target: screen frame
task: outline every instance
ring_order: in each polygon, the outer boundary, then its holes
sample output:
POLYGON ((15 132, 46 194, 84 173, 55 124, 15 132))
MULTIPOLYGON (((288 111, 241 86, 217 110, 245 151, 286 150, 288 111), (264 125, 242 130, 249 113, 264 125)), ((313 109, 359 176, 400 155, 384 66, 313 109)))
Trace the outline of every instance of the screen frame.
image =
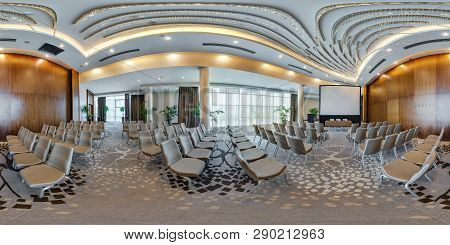
POLYGON ((319 120, 322 124, 323 123, 330 118, 339 119, 343 119, 345 118, 350 120, 354 123, 358 123, 361 121, 362 105, 362 96, 361 91, 362 93, 362 87, 360 86, 346 85, 319 85, 319 120), (324 87, 358 87, 360 96, 359 97, 359 115, 324 115, 324 117, 321 113, 321 88, 324 87))

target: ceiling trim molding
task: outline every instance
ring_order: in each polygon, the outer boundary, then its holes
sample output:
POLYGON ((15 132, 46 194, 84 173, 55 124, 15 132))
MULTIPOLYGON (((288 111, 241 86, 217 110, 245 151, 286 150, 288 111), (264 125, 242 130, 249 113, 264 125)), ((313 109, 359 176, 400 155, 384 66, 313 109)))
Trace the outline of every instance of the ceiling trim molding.
POLYGON ((164 53, 147 55, 126 60, 114 63, 80 73, 80 82, 83 83, 116 76, 132 72, 144 71, 150 69, 172 67, 194 66, 199 67, 218 67, 239 70, 268 76, 289 81, 296 83, 314 87, 321 85, 335 84, 330 82, 322 80, 289 70, 282 67, 266 63, 262 61, 237 56, 214 53, 192 52, 180 52, 176 53, 164 53))

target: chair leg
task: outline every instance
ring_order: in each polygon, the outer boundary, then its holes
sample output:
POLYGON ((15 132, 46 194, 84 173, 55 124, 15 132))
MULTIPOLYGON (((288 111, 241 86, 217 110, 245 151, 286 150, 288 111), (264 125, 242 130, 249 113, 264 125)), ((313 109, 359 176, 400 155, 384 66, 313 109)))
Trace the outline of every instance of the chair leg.
POLYGON ((137 157, 138 160, 140 160, 140 156, 141 152, 140 150, 137 157))
POLYGON ((292 152, 290 150, 289 152, 287 162, 289 165, 290 161, 290 160, 292 152))
POLYGON ((414 196, 417 197, 417 194, 412 191, 409 187, 409 184, 406 183, 404 187, 405 187, 406 190, 414 196))
POLYGON ((279 148, 277 144, 274 154, 274 158, 276 158, 278 150, 278 149, 279 148))
POLYGON ((431 181, 432 183, 432 178, 430 177, 425 173, 424 175, 430 183, 431 181))
POLYGON ((267 151, 268 145, 269 147, 269 142, 267 140, 266 146, 264 150, 265 151, 267 151))
POLYGON ((398 159, 397 149, 395 146, 394 150, 394 154, 396 159, 398 159))

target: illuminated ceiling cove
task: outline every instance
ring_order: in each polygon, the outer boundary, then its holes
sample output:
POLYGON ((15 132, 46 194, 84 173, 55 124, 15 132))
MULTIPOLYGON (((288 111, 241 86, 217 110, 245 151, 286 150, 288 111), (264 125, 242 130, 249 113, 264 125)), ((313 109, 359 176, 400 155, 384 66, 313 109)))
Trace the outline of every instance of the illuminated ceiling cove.
POLYGON ((47 55, 49 59, 74 68, 82 72, 120 61, 151 54, 174 52, 203 52, 227 54, 261 61, 312 77, 336 83, 364 84, 372 80, 392 66, 412 57, 434 53, 449 52, 450 14, 450 3, 446 1, 419 2, 413 1, 327 1, 309 0, 303 1, 285 0, 275 1, 271 0, 229 1, 165 1, 153 2, 149 1, 137 2, 112 0, 80 1, 63 0, 59 1, 38 1, 0 2, 0 43, 2 52, 30 52, 36 55, 47 55), (61 47, 65 51, 56 56, 36 51, 45 42, 61 47))

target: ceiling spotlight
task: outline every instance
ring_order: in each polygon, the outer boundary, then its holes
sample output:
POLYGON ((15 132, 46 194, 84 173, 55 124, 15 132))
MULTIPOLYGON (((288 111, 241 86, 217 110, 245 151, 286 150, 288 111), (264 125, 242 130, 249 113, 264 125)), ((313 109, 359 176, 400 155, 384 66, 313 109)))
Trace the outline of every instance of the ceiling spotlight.
POLYGON ((42 59, 38 59, 37 64, 41 64, 44 60, 42 59))
POLYGON ((90 63, 86 62, 85 61, 84 66, 86 66, 90 63))
POLYGON ((280 58, 283 58, 283 56, 284 55, 280 54, 279 53, 278 58, 282 59, 280 58))
POLYGON ((169 53, 168 58, 173 59, 174 59, 178 58, 178 54, 174 53, 171 54, 170 55, 169 53))
POLYGON ((324 75, 327 77, 330 75, 326 74, 324 75))
POLYGON ((45 57, 48 58, 50 56, 47 54, 45 54, 45 57))
POLYGON ((137 80, 138 83, 142 81, 141 80, 137 80))
POLYGON ((110 54, 111 53, 114 53, 115 51, 115 50, 111 48, 112 49, 109 49, 110 54))
POLYGON ((395 61, 394 63, 395 65, 398 64, 398 61, 395 61))
POLYGON ((132 65, 134 63, 132 61, 128 60, 124 62, 128 65, 132 65))
POLYGON ((224 61, 228 60, 229 57, 226 55, 219 55, 218 58, 220 61, 224 61))
POLYGON ((308 66, 303 66, 304 69, 308 68, 306 67, 308 66))
POLYGON ((377 73, 377 76, 380 76, 380 73, 377 73))
POLYGON ((185 78, 183 75, 182 77, 183 81, 185 78))
POLYGON ((0 47, 0 51, 4 50, 2 49, 4 48, 0 47))
POLYGON ((238 44, 240 42, 236 40, 235 41, 234 39, 233 44, 238 44))
POLYGON ((292 71, 288 71, 288 75, 292 75, 291 76, 296 74, 292 71))
POLYGON ((64 44, 62 42, 59 46, 60 48, 64 48, 64 44))
POLYGON ((443 31, 442 36, 448 36, 450 34, 448 32, 444 32, 443 31))
POLYGON ((165 35, 163 35, 164 40, 168 41, 172 39, 171 36, 165 35))
POLYGON ((390 52, 393 50, 390 48, 389 48, 385 51, 390 52))

